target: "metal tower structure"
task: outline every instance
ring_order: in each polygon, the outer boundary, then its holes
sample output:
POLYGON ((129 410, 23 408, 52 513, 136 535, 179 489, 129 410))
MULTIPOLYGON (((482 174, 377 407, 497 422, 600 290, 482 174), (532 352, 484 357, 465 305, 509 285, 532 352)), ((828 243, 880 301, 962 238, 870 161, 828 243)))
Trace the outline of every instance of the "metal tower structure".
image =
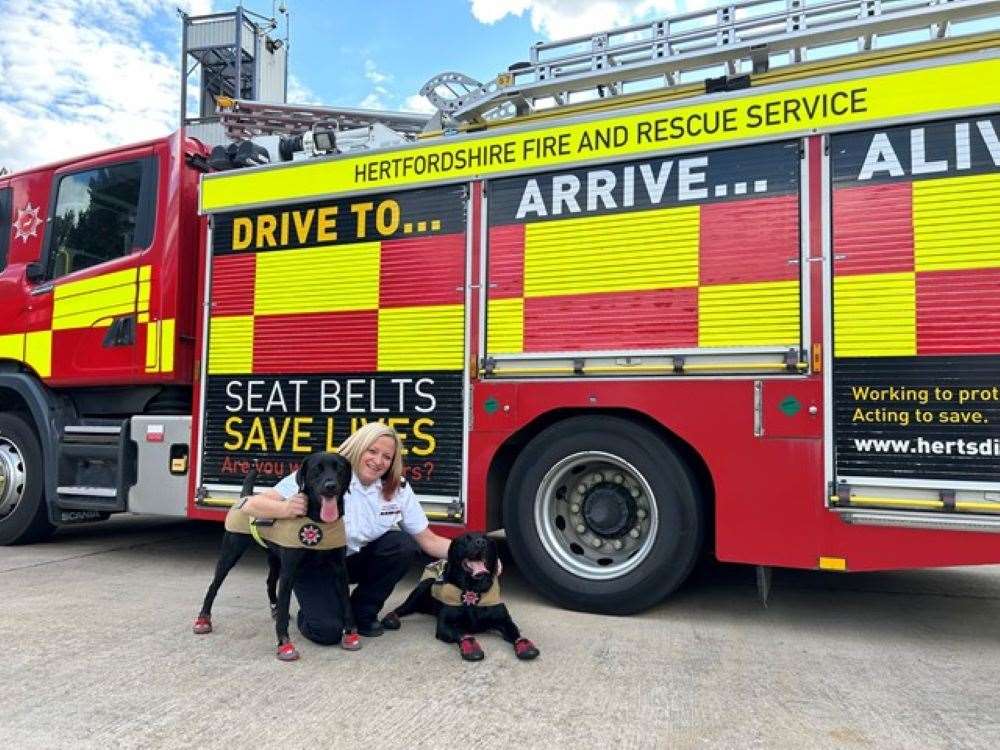
POLYGON ((287 98, 288 13, 283 4, 277 8, 277 15, 285 15, 285 38, 280 38, 274 33, 278 28, 277 17, 266 18, 239 5, 234 11, 200 16, 190 16, 182 12, 182 53, 181 126, 191 135, 210 145, 224 144, 229 142, 216 109, 216 97, 220 96, 243 100, 285 104, 287 98), (197 109, 192 112, 189 106, 189 85, 196 77, 198 90, 197 109))

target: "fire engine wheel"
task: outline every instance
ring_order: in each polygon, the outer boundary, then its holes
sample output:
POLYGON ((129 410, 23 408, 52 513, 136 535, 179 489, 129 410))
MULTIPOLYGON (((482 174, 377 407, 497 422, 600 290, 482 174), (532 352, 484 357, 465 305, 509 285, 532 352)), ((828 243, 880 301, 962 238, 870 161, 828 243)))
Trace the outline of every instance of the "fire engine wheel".
POLYGON ((0 544, 7 545, 39 541, 49 536, 54 530, 54 526, 49 522, 44 499, 42 461, 41 449, 34 430, 23 418, 13 414, 0 414, 0 544))
POLYGON ((698 486, 685 462, 659 436, 627 419, 594 415, 571 418, 547 428, 526 446, 514 464, 505 492, 504 514, 508 543, 519 567, 545 595, 567 608, 613 614, 632 614, 658 603, 685 580, 698 558, 702 542, 704 518, 698 486))

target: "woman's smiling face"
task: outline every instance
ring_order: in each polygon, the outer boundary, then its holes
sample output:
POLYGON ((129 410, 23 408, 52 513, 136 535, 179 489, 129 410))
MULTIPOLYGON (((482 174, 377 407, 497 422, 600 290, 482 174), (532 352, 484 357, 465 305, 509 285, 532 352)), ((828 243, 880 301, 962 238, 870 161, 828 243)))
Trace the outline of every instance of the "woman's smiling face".
POLYGON ((389 436, 382 436, 373 442, 363 453, 357 469, 358 479, 366 486, 381 478, 389 468, 395 456, 395 441, 389 436))

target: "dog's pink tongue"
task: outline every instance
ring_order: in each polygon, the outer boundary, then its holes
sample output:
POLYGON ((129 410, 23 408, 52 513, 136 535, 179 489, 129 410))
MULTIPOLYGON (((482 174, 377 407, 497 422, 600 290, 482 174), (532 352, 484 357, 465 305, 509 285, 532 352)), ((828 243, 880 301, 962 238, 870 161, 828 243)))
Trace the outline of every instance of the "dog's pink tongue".
POLYGON ((336 521, 339 517, 339 513, 336 500, 334 499, 328 500, 324 498, 321 503, 320 516, 321 520, 326 523, 331 523, 336 521))
POLYGON ((484 562, 480 560, 468 560, 468 570, 475 576, 488 574, 488 570, 484 562))

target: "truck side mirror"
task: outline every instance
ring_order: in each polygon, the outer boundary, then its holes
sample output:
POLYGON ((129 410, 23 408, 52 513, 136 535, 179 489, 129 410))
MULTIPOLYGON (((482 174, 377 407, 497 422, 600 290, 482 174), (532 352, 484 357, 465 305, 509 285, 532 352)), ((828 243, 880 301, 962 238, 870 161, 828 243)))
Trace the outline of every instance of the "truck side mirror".
POLYGON ((45 279, 46 273, 44 265, 39 262, 32 262, 26 265, 26 278, 31 283, 37 283, 45 279))

